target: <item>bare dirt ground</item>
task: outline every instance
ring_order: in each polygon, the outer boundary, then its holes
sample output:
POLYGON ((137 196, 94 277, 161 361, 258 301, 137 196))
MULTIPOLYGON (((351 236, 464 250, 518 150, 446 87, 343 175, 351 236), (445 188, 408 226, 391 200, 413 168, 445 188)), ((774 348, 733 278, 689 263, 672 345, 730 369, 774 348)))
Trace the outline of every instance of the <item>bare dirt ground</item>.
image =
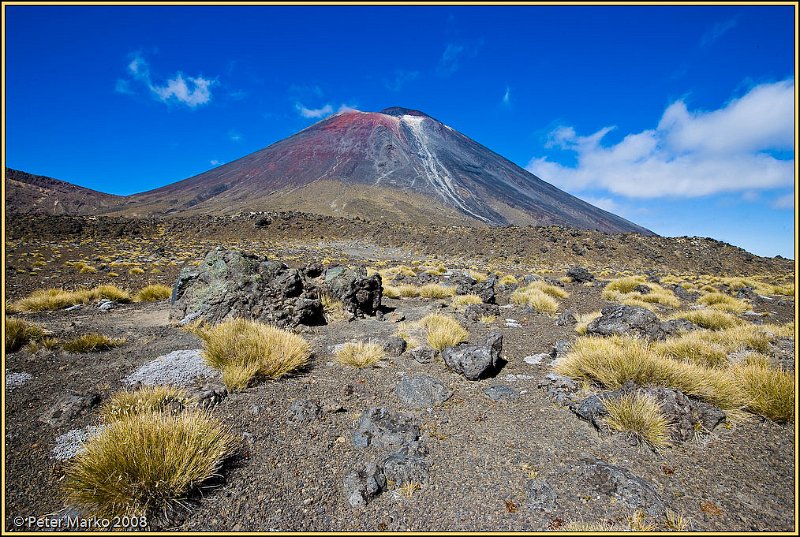
MULTIPOLYGON (((753 416, 716 429, 709 435, 656 452, 619 434, 600 432, 555 401, 539 385, 552 370, 549 358, 531 365, 523 358, 551 351, 555 342, 578 337, 572 326, 557 326, 554 317, 509 303, 510 289, 498 292, 499 316, 491 324, 464 320, 447 299, 384 299, 385 320, 369 318, 302 329, 302 335, 313 345, 312 365, 301 373, 230 394, 211 410, 242 440, 242 451, 224 467, 221 479, 190 502, 189 508, 150 528, 174 531, 544 531, 579 521, 627 525, 635 510, 605 491, 588 490, 578 475, 586 460, 598 459, 626 469, 650 485, 667 510, 685 517, 691 529, 701 531, 792 531, 795 526, 795 423, 777 423, 753 416), (398 316, 408 324, 434 311, 459 317, 475 343, 491 330, 502 332, 504 365, 493 377, 471 382, 449 370, 439 357, 424 365, 405 355, 389 356, 376 367, 357 369, 334 362, 333 346, 350 340, 385 339, 399 329, 398 316), (391 450, 355 447, 352 438, 359 417, 372 406, 411 416, 420 427, 430 480, 408 495, 393 485, 362 508, 351 508, 341 485, 345 476, 365 462, 382 460, 391 450), (399 379, 412 374, 430 374, 455 392, 441 406, 419 409, 407 408, 394 392, 399 379), (525 489, 533 479, 547 482, 557 495, 552 509, 537 509, 525 489), (324 409, 319 419, 295 423, 286 418, 291 403, 311 399, 324 409), (491 386, 506 386, 516 391, 517 399, 494 401, 484 391, 491 386)), ((23 349, 5 356, 6 372, 26 372, 33 378, 5 392, 6 531, 21 530, 14 518, 65 513, 58 490, 66 463, 52 459, 57 436, 98 422, 96 406, 47 424, 39 419, 66 394, 98 394, 101 401, 125 387, 124 377, 155 358, 177 350, 202 348, 200 339, 168 322, 169 301, 152 303, 118 304, 104 313, 91 303, 75 310, 18 315, 39 324, 61 339, 94 331, 127 339, 123 346, 104 352, 77 355, 60 349, 23 349)), ((305 229, 293 237, 274 235, 237 240, 211 235, 177 239, 162 231, 110 238, 78 233, 39 238, 20 232, 6 241, 6 297, 12 301, 42 287, 89 287, 108 282, 133 291, 151 282, 172 285, 181 267, 197 261, 214 244, 244 247, 299 267, 312 260, 329 264, 394 264, 433 259, 429 243, 410 245, 391 240, 347 239, 305 229), (97 271, 81 273, 75 262, 82 260, 97 271)), ((473 250, 438 257, 450 269, 502 269, 521 278, 536 271, 559 279, 571 259, 559 255, 549 268, 541 252, 530 257, 523 248, 519 261, 505 257, 493 260, 473 250)), ((594 285, 563 284, 571 296, 560 301, 559 310, 586 313, 603 308, 602 280, 594 285)), ((756 322, 787 323, 796 317, 793 297, 773 296, 752 299, 756 322)), ((768 275, 781 283, 794 276, 789 261, 754 259, 734 273, 768 275)), ((601 263, 573 255, 574 263, 609 271, 609 279, 631 264, 610 255, 601 263)), ((714 248, 703 253, 713 260, 694 267, 676 266, 675 274, 707 274, 704 267, 737 265, 727 258, 714 259, 714 248)), ((647 515, 647 522, 658 530, 670 530, 663 515, 647 515)), ((662 260, 654 263, 663 277, 670 269, 662 260)))

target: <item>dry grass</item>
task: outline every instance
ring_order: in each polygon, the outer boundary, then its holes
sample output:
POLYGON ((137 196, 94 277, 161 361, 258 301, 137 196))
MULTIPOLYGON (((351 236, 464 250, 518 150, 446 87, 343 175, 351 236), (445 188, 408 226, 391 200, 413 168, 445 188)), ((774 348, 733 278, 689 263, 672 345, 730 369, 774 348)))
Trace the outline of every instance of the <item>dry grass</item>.
POLYGON ((138 267, 134 267, 128 270, 128 275, 141 275, 145 273, 145 272, 142 268, 138 267))
POLYGON ((499 279, 498 285, 502 286, 506 286, 517 285, 518 281, 516 277, 510 274, 506 274, 499 279))
POLYGON ((524 289, 536 289, 556 299, 563 299, 569 297, 569 293, 565 290, 559 287, 540 280, 537 280, 527 285, 524 289))
POLYGON ((652 347, 653 351, 659 355, 679 360, 683 360, 707 367, 722 367, 728 365, 728 360, 726 348, 712 340, 706 331, 693 331, 680 336, 655 343, 652 347))
POLYGON ((743 321, 732 315, 721 311, 709 309, 700 309, 696 310, 690 310, 677 312, 670 317, 674 319, 685 319, 699 326, 712 330, 720 330, 742 325, 743 321))
POLYGON ((163 300, 170 298, 173 290, 168 286, 157 284, 152 284, 141 289, 135 296, 135 300, 138 302, 151 302, 163 300))
POLYGON ((338 362, 342 364, 360 368, 371 366, 383 359, 385 355, 383 347, 377 343, 360 341, 355 343, 351 342, 346 343, 335 355, 338 362))
POLYGON ((474 270, 473 271, 472 269, 468 271, 468 275, 475 280, 480 283, 486 281, 488 278, 488 274, 474 270))
POLYGON ((606 300, 613 301, 628 305, 643 307, 653 310, 656 305, 666 306, 671 308, 680 307, 680 302, 673 292, 654 283, 648 282, 641 276, 626 277, 613 280, 607 284, 602 293, 602 297, 606 300), (644 293, 636 290, 641 286, 646 287, 648 292, 644 293))
POLYGON ((607 300, 613 300, 609 297, 611 292, 616 291, 623 294, 626 294, 634 292, 636 287, 645 284, 646 279, 637 275, 636 277, 625 277, 613 280, 606 285, 603 291, 603 298, 607 300))
POLYGON ((497 316, 493 315, 484 315, 479 318, 479 322, 483 324, 490 324, 494 323, 497 319, 497 316))
POLYGON ((419 296, 423 298, 430 298, 439 299, 454 296, 455 294, 455 288, 450 286, 446 286, 439 284, 427 284, 419 287, 419 296))
POLYGON ((350 316, 349 312, 345 309, 343 302, 333 297, 326 293, 321 294, 321 301, 323 308, 323 314, 327 323, 332 323, 342 321, 348 319, 350 316))
POLYGON ((575 378, 597 381, 611 389, 620 388, 628 379, 639 385, 653 385, 674 388, 708 401, 724 409, 740 409, 745 407, 747 399, 738 382, 727 371, 675 360, 659 355, 652 351, 645 340, 613 336, 604 338, 594 337, 581 337, 576 340, 565 360, 556 366, 556 372, 575 378))
POLYGON ((45 330, 38 325, 17 318, 9 317, 5 317, 5 352, 15 352, 29 342, 39 340, 45 336, 45 330))
POLYGON ((409 298, 418 297, 420 294, 420 287, 410 284, 404 284, 396 287, 400 296, 400 297, 409 298))
POLYGON ((205 481, 216 475, 224 459, 234 450, 235 439, 219 421, 204 413, 196 412, 185 412, 178 415, 155 413, 140 414, 119 420, 85 444, 85 450, 77 455, 66 471, 62 485, 63 496, 68 504, 76 506, 87 515, 110 518, 117 516, 139 516, 157 513, 168 513, 187 499, 188 495, 205 481))
POLYGON ((119 302, 127 302, 131 300, 130 294, 114 285, 102 285, 91 289, 81 289, 74 291, 53 288, 33 291, 29 296, 14 302, 10 305, 15 311, 26 312, 52 311, 66 308, 78 304, 84 304, 103 298, 119 302))
POLYGON ((79 353, 99 352, 109 350, 127 343, 125 338, 111 338, 102 334, 96 333, 89 333, 70 340, 63 343, 62 348, 68 352, 79 353))
POLYGON ((464 307, 468 305, 484 303, 480 296, 471 294, 466 295, 458 295, 453 297, 452 302, 453 307, 458 308, 464 307))
POLYGON ((581 335, 585 335, 588 325, 594 320, 602 315, 600 310, 595 311, 583 314, 577 314, 576 317, 577 322, 574 328, 577 333, 581 335))
POLYGON ((691 520, 668 509, 665 515, 665 522, 668 529, 677 532, 691 531, 691 520))
POLYGON ((616 399, 605 400, 604 404, 608 412, 607 423, 613 428, 619 431, 627 433, 657 449, 668 446, 668 433, 669 423, 656 400, 650 396, 645 394, 634 393, 624 395, 616 399))
POLYGON ((438 314, 432 314, 425 317, 419 321, 420 325, 427 330, 427 340, 429 345, 436 350, 441 351, 448 347, 450 347, 467 340, 469 332, 460 325, 457 320, 449 316, 438 314))
POLYGON ((510 298, 513 303, 530 307, 541 313, 553 314, 557 312, 558 308, 558 304, 557 300, 540 289, 536 288, 527 287, 515 290, 512 294, 510 298))
POLYGON ((174 386, 165 385, 163 386, 146 386, 134 391, 124 391, 115 393, 100 409, 100 418, 105 423, 111 423, 140 414, 170 411, 173 405, 178 409, 182 409, 187 406, 190 400, 189 396, 185 390, 174 386))
POLYGON ((742 365, 732 368, 733 374, 740 383, 748 398, 747 408, 753 412, 775 421, 789 421, 793 419, 794 415, 795 394, 794 377, 790 372, 770 367, 764 360, 751 360, 742 365))
POLYGON ((399 299, 401 296, 400 290, 398 287, 384 284, 382 288, 382 293, 383 297, 395 299, 399 299))
POLYGON ((203 356, 209 365, 222 371, 223 381, 230 390, 243 390, 255 376, 277 379, 307 364, 311 353, 309 344, 303 338, 288 331, 258 322, 244 319, 231 319, 209 328, 198 329, 197 334, 203 341, 203 356))
POLYGON ((722 293, 714 292, 702 296, 698 299, 698 303, 720 311, 736 313, 742 313, 750 309, 750 307, 747 303, 743 301, 722 293))

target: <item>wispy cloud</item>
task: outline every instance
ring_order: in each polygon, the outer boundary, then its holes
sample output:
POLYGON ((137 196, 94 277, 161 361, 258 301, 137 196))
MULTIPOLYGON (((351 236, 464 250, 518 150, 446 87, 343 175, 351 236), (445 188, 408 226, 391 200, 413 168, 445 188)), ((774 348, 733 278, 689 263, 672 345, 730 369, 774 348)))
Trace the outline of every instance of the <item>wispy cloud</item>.
POLYGON ((220 161, 216 159, 212 159, 210 162, 211 165, 213 166, 217 166, 221 164, 221 162, 220 161))
POLYGON ((184 76, 183 72, 178 72, 161 84, 154 83, 149 64, 140 53, 134 53, 126 69, 132 79, 117 79, 115 89, 118 93, 129 94, 135 94, 134 85, 142 86, 158 101, 169 104, 181 104, 193 108, 207 104, 212 100, 211 87, 216 84, 215 80, 202 77, 184 76))
MULTIPOLYGON (((334 113, 334 107, 330 104, 325 104, 324 106, 315 109, 309 108, 296 101, 295 106, 296 109, 302 117, 311 119, 322 118, 326 117, 334 113)), ((352 111, 357 110, 356 105, 345 104, 343 103, 336 108, 337 113, 352 111)))
POLYGON ((234 142, 238 142, 242 140, 243 139, 243 135, 239 132, 235 130, 232 129, 228 131, 228 136, 230 140, 234 142))
POLYGON ((392 78, 390 79, 384 80, 385 87, 391 91, 400 91, 407 83, 417 79, 419 75, 419 71, 409 71, 400 69, 396 69, 392 78))
POLYGON ((705 47, 713 43, 722 37, 726 33, 734 28, 738 25, 738 20, 739 16, 738 15, 730 19, 715 23, 702 37, 700 43, 700 47, 705 47))
POLYGON ((754 87, 747 94, 714 111, 690 111, 684 101, 678 101, 669 106, 654 129, 629 134, 616 144, 604 145, 603 140, 615 127, 606 127, 590 135, 579 136, 572 127, 562 126, 551 133, 548 146, 571 152, 577 157, 575 166, 566 166, 543 157, 534 157, 526 168, 546 180, 571 192, 598 189, 633 198, 695 197, 725 192, 740 192, 782 187, 794 184, 794 160, 777 157, 793 148, 794 124, 794 81, 788 80, 754 87))
POLYGON ((511 99, 510 91, 510 87, 507 86, 504 94, 502 98, 502 103, 507 106, 510 105, 511 99))
POLYGON ((465 46, 454 43, 448 43, 439 61, 438 72, 445 76, 453 74, 459 67, 459 59, 465 50, 465 46))
POLYGON ((795 196, 794 192, 791 192, 779 197, 772 202, 772 207, 778 209, 794 209, 795 205, 795 196))

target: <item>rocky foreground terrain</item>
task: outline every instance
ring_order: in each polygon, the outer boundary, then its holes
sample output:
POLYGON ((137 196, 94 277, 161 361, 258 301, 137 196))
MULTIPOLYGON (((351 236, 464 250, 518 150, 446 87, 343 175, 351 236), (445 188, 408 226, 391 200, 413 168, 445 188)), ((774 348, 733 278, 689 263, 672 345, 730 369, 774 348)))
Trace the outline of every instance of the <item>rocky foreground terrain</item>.
POLYGON ((6 294, 9 317, 40 325, 47 335, 6 353, 6 531, 37 529, 16 517, 55 521, 88 514, 63 500, 62 482, 82 444, 103 428, 98 412, 115 393, 153 384, 178 384, 231 431, 238 445, 214 478, 166 517, 150 512, 147 528, 174 531, 532 531, 598 529, 726 531, 792 531, 796 524, 794 413, 766 416, 760 406, 732 409, 673 387, 622 382, 617 386, 565 374, 564 365, 585 340, 633 339, 656 348, 690 334, 727 334, 721 326, 707 327, 692 312, 723 313, 726 324, 756 335, 739 346, 720 339, 713 346, 714 367, 726 372, 756 352, 773 370, 794 373, 795 333, 794 263, 783 259, 764 259, 711 239, 612 235, 555 228, 507 228, 417 227, 286 213, 167 220, 17 216, 7 218, 6 294), (256 379, 242 390, 227 390, 218 372, 203 361, 204 341, 192 323, 203 319, 212 325, 232 313, 282 326, 305 338, 312 352, 309 364, 277 380, 256 379), (94 299, 51 311, 26 311, 20 300, 43 288, 90 289, 108 283, 134 293, 150 283, 175 287, 169 300, 94 299), (667 442, 659 446, 611 426, 607 406, 633 392, 655 399, 669 422, 667 442), (419 321, 433 314, 448 315, 467 331, 466 342, 435 350, 419 321), (344 344, 356 341, 377 343, 384 355, 376 364, 358 369, 336 359, 344 344), (118 344, 101 352, 72 352, 64 342, 92 332, 115 338, 118 344), (525 289, 544 289, 555 302, 554 309, 527 298, 525 289), (636 284, 624 292, 611 292, 621 279, 636 284))

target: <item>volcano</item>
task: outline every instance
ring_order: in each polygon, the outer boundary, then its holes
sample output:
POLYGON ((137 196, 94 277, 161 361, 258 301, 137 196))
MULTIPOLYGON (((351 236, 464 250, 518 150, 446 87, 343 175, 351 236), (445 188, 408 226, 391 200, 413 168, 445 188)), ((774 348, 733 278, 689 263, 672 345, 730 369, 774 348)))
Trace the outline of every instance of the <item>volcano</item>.
POLYGON ((293 210, 335 216, 361 217, 370 220, 406 221, 464 225, 553 225, 610 232, 652 233, 620 217, 591 205, 557 188, 423 112, 393 106, 378 112, 345 111, 327 118, 287 138, 246 156, 193 177, 150 191, 128 197, 110 213, 133 215, 198 214, 231 214, 246 211, 293 210))

